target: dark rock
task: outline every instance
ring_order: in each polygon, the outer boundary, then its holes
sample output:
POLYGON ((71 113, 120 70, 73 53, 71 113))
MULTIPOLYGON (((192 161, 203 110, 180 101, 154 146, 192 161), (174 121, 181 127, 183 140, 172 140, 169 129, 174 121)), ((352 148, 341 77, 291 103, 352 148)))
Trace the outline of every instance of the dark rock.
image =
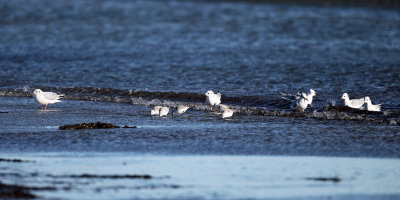
POLYGON ((108 123, 97 122, 95 123, 87 123, 75 124, 60 126, 59 129, 62 130, 74 130, 91 129, 105 129, 116 128, 120 128, 120 126, 112 125, 114 124, 108 123))
POLYGON ((0 113, 9 113, 7 112, 6 112, 0 111, 0 113))

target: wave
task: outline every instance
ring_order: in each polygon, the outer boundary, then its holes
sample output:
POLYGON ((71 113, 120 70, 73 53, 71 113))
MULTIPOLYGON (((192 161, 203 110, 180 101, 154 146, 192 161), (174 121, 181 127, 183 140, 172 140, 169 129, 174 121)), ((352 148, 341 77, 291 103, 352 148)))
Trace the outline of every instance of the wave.
MULTIPOLYGON (((275 97, 249 96, 245 96, 235 97, 222 95, 222 99, 223 103, 229 106, 235 111, 235 115, 253 115, 312 118, 330 120, 344 120, 379 123, 384 123, 392 125, 400 125, 400 109, 394 109, 386 110, 383 112, 371 112, 364 110, 358 110, 349 108, 342 105, 338 105, 332 100, 316 102, 314 106, 308 109, 303 113, 295 112, 290 109, 290 104, 281 99, 277 94, 275 97)), ((195 110, 210 110, 209 106, 204 104, 205 99, 205 95, 200 93, 178 92, 145 91, 135 90, 126 90, 110 88, 80 87, 64 88, 66 87, 39 87, 45 91, 51 91, 64 94, 64 99, 71 100, 96 101, 101 102, 127 103, 136 105, 149 106, 161 105, 171 107, 176 107, 177 105, 184 104, 195 110)), ((20 88, 0 88, 0 96, 9 97, 33 97, 32 92, 34 89, 28 86, 20 88)))

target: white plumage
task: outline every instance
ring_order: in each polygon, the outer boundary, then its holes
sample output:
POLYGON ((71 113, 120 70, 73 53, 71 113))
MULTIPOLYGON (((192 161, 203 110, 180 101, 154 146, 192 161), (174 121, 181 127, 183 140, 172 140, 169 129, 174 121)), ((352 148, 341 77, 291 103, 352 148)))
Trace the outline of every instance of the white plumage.
POLYGON ((306 103, 309 105, 311 105, 313 100, 313 97, 316 96, 316 92, 312 89, 311 88, 309 94, 302 93, 302 96, 306 99, 306 103))
POLYGON ((285 93, 279 91, 279 92, 282 96, 281 98, 286 100, 292 102, 291 108, 296 111, 302 112, 306 109, 308 105, 312 103, 312 98, 314 95, 315 97, 315 91, 311 89, 310 88, 310 92, 308 95, 304 93, 300 94, 300 93, 295 94, 297 95, 293 95, 285 93), (309 95, 311 98, 311 100, 307 99, 309 95))
POLYGON ((364 101, 367 105, 367 110, 370 111, 381 111, 381 104, 379 104, 373 105, 370 98, 367 95, 364 99, 364 101))
POLYGON ((306 109, 308 105, 308 100, 306 98, 300 97, 302 98, 299 98, 294 102, 293 109, 300 112, 304 112, 305 108, 306 109))
POLYGON ((218 105, 220 110, 224 111, 225 110, 230 108, 228 106, 223 104, 220 104, 218 105))
POLYGON ((160 110, 162 106, 156 106, 152 109, 154 110, 151 110, 151 115, 159 115, 159 110, 160 110))
POLYGON ((159 111, 159 115, 160 117, 165 116, 167 116, 169 111, 169 108, 167 107, 161 107, 159 111))
POLYGON ((65 95, 61 94, 60 95, 52 92, 43 92, 43 91, 39 89, 35 89, 33 93, 36 101, 40 104, 42 105, 42 110, 44 105, 45 106, 45 110, 47 109, 47 105, 57 103, 62 101, 60 99, 65 95))
POLYGON ((222 118, 227 118, 232 117, 233 113, 233 110, 229 109, 225 109, 223 113, 222 114, 222 118))
POLYGON ((344 101, 345 106, 352 108, 358 109, 362 109, 365 102, 364 99, 365 98, 355 99, 350 100, 349 98, 349 95, 346 93, 343 94, 341 99, 345 100, 344 101))
POLYGON ((211 106, 215 106, 213 105, 218 106, 221 102, 221 94, 219 92, 216 94, 214 94, 214 92, 210 90, 205 94, 206 96, 206 104, 210 105, 211 106))
POLYGON ((176 111, 172 114, 174 114, 175 112, 182 115, 183 113, 187 111, 189 107, 184 105, 179 105, 176 107, 176 111))

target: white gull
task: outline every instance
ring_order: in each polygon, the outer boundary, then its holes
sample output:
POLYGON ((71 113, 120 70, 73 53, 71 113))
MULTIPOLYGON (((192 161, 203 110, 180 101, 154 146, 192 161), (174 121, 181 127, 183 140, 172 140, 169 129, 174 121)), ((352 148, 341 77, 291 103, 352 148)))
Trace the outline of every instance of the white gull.
POLYGON ((211 106, 215 106, 213 105, 218 106, 221 102, 221 94, 219 92, 216 94, 214 94, 214 92, 210 90, 208 91, 207 91, 205 95, 206 95, 206 104, 210 105, 211 106))
POLYGON ((35 89, 33 93, 36 101, 40 104, 42 104, 42 108, 41 108, 42 110, 44 105, 45 106, 45 110, 47 109, 47 105, 57 103, 62 101, 60 99, 65 95, 61 94, 60 95, 52 92, 43 92, 43 91, 39 89, 35 89))
POLYGON ((366 96, 364 99, 364 101, 367 105, 367 110, 370 111, 381 111, 381 104, 379 104, 373 105, 371 101, 370 97, 366 96))
POLYGON ((343 94, 341 99, 345 100, 344 101, 345 106, 352 108, 359 109, 363 109, 363 107, 362 107, 364 104, 365 103, 364 98, 356 99, 351 99, 350 101, 349 96, 347 93, 345 93, 343 94))

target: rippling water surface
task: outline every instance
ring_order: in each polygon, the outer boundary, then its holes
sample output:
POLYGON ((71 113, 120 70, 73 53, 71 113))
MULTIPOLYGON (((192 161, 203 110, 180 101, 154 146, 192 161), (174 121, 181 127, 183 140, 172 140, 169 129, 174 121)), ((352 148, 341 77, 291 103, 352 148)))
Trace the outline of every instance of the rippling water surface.
POLYGON ((1 183, 31 186, 55 186, 44 190, 36 188, 28 190, 41 198, 128 198, 157 199, 168 198, 221 199, 309 198, 362 199, 395 199, 399 197, 400 186, 395 181, 400 171, 388 165, 398 166, 400 146, 400 14, 395 10, 348 7, 328 7, 282 4, 218 1, 97 1, 75 0, 68 1, 30 0, 0 1, 0 156, 6 158, 32 159, 33 163, 0 162, 1 183), (312 106, 303 113, 296 113, 277 95, 279 90, 291 93, 306 91, 311 88, 318 92, 312 106), (156 179, 148 183, 135 180, 119 180, 108 185, 101 184, 104 177, 68 179, 67 175, 88 173, 116 175, 123 173, 149 173, 153 176, 170 176, 170 179, 156 179), (219 112, 211 112, 204 102, 204 93, 210 89, 222 92, 222 102, 236 110, 232 119, 222 120, 219 112), (383 104, 382 112, 374 113, 343 108, 340 98, 345 91, 354 99, 369 95, 374 104, 383 104), (135 129, 65 131, 57 130, 60 125, 97 121, 139 127, 135 129), (42 111, 30 94, 36 88, 65 94, 64 102, 48 106, 50 111, 42 111), (186 115, 163 118, 149 116, 150 110, 155 105, 175 106, 180 104, 190 105, 186 115), (293 177, 277 178, 287 173, 288 162, 296 163, 293 177), (128 169, 114 166, 120 162, 136 162, 128 169), (201 173, 202 166, 210 171, 216 166, 220 170, 214 173, 201 173), (226 174, 221 172, 233 170, 235 165, 242 166, 240 170, 226 174), (171 167, 175 162, 186 162, 188 166, 171 167), (58 171, 61 162, 72 170, 58 171), (204 176, 212 186, 203 186, 204 176), (31 174, 31 167, 37 168, 38 174, 31 174), (128 191, 133 188, 139 190, 136 195, 128 191), (382 168, 375 164, 381 161, 386 164, 382 168), (285 196, 289 191, 295 191, 292 196, 285 196), (359 163, 371 166, 363 168, 359 163), (149 170, 133 170, 142 167, 149 170), (95 170, 95 165, 104 165, 95 170), (76 165, 83 168, 72 169, 76 165))

